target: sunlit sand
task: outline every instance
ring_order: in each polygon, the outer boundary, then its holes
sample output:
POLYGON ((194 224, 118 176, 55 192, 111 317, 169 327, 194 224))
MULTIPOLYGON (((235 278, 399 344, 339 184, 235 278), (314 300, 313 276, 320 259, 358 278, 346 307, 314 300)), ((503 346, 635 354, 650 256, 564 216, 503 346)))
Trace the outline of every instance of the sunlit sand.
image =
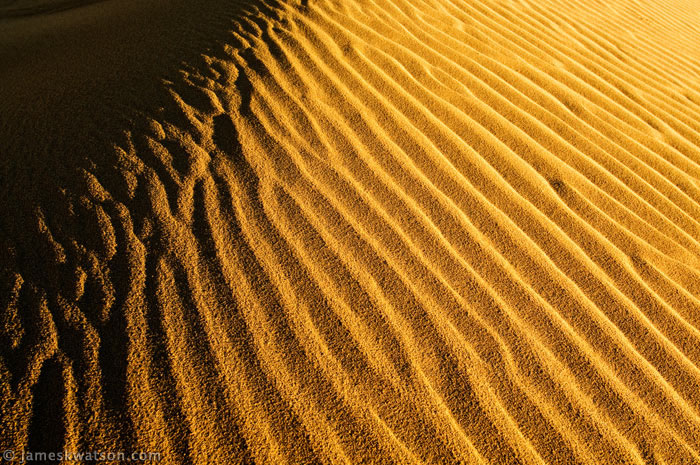
POLYGON ((164 464, 386 464, 698 464, 700 456, 700 2, 689 0, 474 0, 30 1, 0 1, 0 449, 14 451, 146 451, 159 453, 164 464))

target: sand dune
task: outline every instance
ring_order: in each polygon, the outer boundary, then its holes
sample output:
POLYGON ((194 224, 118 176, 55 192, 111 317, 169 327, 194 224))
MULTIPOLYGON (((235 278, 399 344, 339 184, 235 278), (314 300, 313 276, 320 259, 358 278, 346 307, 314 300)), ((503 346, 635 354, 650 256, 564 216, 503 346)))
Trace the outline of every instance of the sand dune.
POLYGON ((691 464, 700 462, 700 3, 680 0, 475 0, 240 0, 235 2, 95 1, 0 1, 0 448, 16 451, 147 451, 161 453, 161 463, 691 464))

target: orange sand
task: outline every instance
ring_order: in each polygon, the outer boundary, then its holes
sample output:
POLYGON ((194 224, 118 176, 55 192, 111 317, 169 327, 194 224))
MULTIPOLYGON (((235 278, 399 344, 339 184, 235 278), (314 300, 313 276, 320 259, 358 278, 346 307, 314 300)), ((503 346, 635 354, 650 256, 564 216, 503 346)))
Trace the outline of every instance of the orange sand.
POLYGON ((0 449, 17 451, 160 451, 163 463, 376 464, 698 464, 700 457, 700 2, 696 0, 254 0, 219 1, 149 0, 57 1, 15 0, 0 3, 0 449))

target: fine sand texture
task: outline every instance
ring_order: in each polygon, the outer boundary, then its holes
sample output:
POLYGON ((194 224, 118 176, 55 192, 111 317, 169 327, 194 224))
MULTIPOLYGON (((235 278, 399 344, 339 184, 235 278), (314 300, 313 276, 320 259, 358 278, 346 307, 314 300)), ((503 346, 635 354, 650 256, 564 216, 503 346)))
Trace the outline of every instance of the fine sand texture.
POLYGON ((165 464, 700 464, 700 0, 6 0, 0 2, 0 449, 16 452, 57 451, 156 452, 165 464))

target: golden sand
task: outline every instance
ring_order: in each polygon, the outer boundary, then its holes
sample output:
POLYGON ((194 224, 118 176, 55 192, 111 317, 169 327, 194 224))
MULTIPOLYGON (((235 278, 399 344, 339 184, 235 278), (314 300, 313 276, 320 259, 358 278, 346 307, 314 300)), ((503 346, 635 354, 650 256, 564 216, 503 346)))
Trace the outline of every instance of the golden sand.
POLYGON ((166 464, 360 464, 700 464, 700 2, 696 0, 414 0, 58 1, 16 0, 0 2, 0 449, 15 451, 152 451, 166 464))

